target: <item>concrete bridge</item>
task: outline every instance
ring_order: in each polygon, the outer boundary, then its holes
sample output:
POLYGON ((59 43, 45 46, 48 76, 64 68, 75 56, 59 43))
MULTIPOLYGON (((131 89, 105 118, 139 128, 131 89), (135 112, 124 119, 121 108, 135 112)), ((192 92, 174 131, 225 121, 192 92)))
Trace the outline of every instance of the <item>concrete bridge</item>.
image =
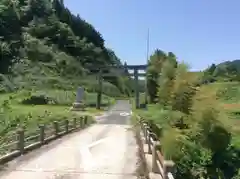
MULTIPOLYGON (((173 162, 165 161, 160 152, 155 150, 158 143, 151 138, 152 134, 143 123, 142 126, 142 136, 139 136, 140 141, 145 141, 139 143, 133 131, 130 123, 131 109, 131 104, 127 101, 120 100, 103 116, 97 118, 97 123, 78 132, 69 134, 37 149, 29 153, 23 155, 9 162, 3 166, 0 175, 0 179, 14 179, 18 178, 31 179, 33 178, 38 179, 99 179, 103 178, 106 179, 135 179, 139 178, 139 160, 146 160, 148 164, 146 170, 147 173, 151 173, 151 178, 158 179, 165 178, 174 179, 171 172, 173 167, 173 162), (142 145, 143 150, 140 149, 142 145)), ((139 101, 138 80, 139 76, 145 76, 145 73, 139 73, 139 70, 146 70, 147 65, 130 65, 125 67, 134 72, 130 75, 134 77, 135 83, 135 100, 136 108, 139 108, 139 101)), ((25 147, 20 143, 18 153, 24 153, 25 147)), ((58 136, 58 124, 54 124, 55 132, 58 136)), ((65 126, 65 131, 68 131, 68 122, 65 126)), ((101 87, 101 78, 99 78, 99 84, 101 87)), ((100 105, 101 97, 97 100, 100 105)), ((98 70, 102 78, 101 69, 98 70)), ((41 133, 39 138, 44 139, 41 133)), ((101 95, 101 89, 98 93, 101 95)), ((76 120, 73 124, 76 125, 76 120)), ((43 139, 40 143, 45 141, 43 139)))
POLYGON ((135 138, 130 126, 130 115, 131 111, 130 104, 125 101, 118 101, 116 105, 102 118, 97 118, 98 122, 95 124, 78 132, 67 135, 48 144, 25 155, 23 155, 8 163, 8 165, 1 170, 0 177, 2 179, 14 179, 18 178, 27 179, 84 179, 111 179, 119 178, 132 179, 138 178, 136 172, 138 160, 137 152, 138 150, 135 138))
MULTIPOLYGON (((130 117, 132 113, 131 110, 131 106, 128 101, 119 100, 104 116, 96 118, 97 123, 92 125, 77 132, 71 133, 55 140, 50 143, 14 159, 2 166, 0 173, 0 179, 14 179, 18 178, 27 179, 99 179, 135 179, 139 178, 140 173, 144 171, 146 176, 150 172, 151 178, 158 179, 164 178, 169 179, 174 179, 171 173, 172 163, 168 161, 165 161, 161 154, 156 149, 157 143, 152 139, 151 134, 146 125, 142 123, 143 132, 141 133, 135 132, 132 128, 130 117), (146 160, 148 164, 145 169, 143 164, 146 160)), ((21 151, 21 147, 17 152, 21 151)), ((24 145, 22 149, 25 149, 24 145)))

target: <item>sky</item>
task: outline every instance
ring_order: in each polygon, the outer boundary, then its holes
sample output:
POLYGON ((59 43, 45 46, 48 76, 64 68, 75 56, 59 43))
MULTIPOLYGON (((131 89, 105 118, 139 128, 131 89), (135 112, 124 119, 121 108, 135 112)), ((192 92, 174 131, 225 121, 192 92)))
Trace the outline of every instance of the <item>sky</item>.
POLYGON ((177 56, 179 61, 183 61, 188 64, 193 71, 198 70, 203 70, 213 63, 219 63, 228 60, 240 59, 240 13, 239 9, 240 5, 240 0, 232 0, 228 1, 224 0, 150 0, 65 0, 64 4, 75 14, 79 14, 84 19, 95 27, 102 35, 105 40, 105 45, 113 50, 120 59, 132 65, 139 64, 146 64, 147 54, 147 32, 149 27, 149 54, 152 54, 156 48, 158 48, 167 52, 172 52, 177 56))

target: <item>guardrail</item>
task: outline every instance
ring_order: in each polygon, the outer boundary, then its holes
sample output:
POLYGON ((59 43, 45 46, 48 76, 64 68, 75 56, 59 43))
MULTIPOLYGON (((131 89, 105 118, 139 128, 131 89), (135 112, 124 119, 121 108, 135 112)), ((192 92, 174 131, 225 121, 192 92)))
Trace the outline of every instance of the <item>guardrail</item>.
POLYGON ((76 130, 77 129, 81 129, 92 123, 93 120, 91 119, 87 116, 82 116, 78 119, 74 119, 70 121, 69 120, 59 121, 61 122, 55 121, 47 125, 40 124, 36 130, 34 131, 26 131, 22 128, 21 127, 16 130, 17 131, 11 134, 13 135, 9 135, 5 138, 0 138, 0 142, 2 143, 0 147, 0 164, 4 164, 12 160, 17 157, 22 155, 30 151, 48 143, 51 141, 60 137, 76 130))
POLYGON ((139 122, 141 126, 142 131, 144 136, 144 141, 146 145, 147 143, 148 149, 148 154, 152 154, 152 159, 151 172, 155 173, 160 174, 163 179, 174 179, 174 175, 173 175, 175 163, 173 161, 169 160, 164 160, 164 157, 162 153, 162 147, 160 141, 158 141, 158 138, 156 134, 152 132, 150 127, 147 122, 143 119, 139 117, 138 118, 139 122))

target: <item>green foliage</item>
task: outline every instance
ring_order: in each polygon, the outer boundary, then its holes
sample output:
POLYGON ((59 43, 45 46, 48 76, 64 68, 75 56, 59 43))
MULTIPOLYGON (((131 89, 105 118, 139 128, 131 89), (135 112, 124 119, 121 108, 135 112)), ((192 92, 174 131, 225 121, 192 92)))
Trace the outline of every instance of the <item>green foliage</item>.
MULTIPOLYGON (((62 81, 66 81, 70 79, 74 81, 82 79, 86 80, 91 76, 98 76, 96 69, 101 66, 114 65, 120 67, 120 74, 115 72, 111 73, 111 78, 104 77, 105 90, 109 85, 111 87, 105 91, 116 91, 112 96, 120 95, 120 93, 132 93, 133 86, 128 84, 132 82, 120 60, 112 50, 105 47, 103 37, 95 28, 80 17, 73 14, 58 0, 51 1, 47 0, 27 0, 9 1, 5 0, 0 2, 0 16, 1 22, 0 53, 1 57, 0 64, 0 74, 6 74, 11 77, 11 82, 17 90, 27 86, 36 88, 40 88, 45 85, 46 88, 69 88, 68 86, 75 88, 78 84, 64 86, 66 83, 62 84, 62 81)), ((106 72, 112 72, 111 67, 106 72)), ((96 87, 90 87, 93 92, 96 87)), ((6 90, 5 87, 1 87, 2 91, 6 90)))
POLYGON ((4 74, 8 73, 10 69, 12 64, 18 57, 18 52, 19 54, 18 48, 20 48, 21 44, 21 34, 22 32, 19 19, 19 15, 17 10, 16 8, 17 4, 13 1, 3 0, 0 4, 0 22, 1 24, 0 29, 1 33, 0 40, 0 53, 1 57, 0 64, 0 73, 4 73, 4 74))
POLYGON ((235 83, 237 84, 227 85, 223 85, 217 92, 217 97, 220 99, 229 103, 229 102, 236 103, 240 102, 240 92, 239 83, 235 83))
POLYGON ((194 82, 189 79, 188 67, 184 64, 183 63, 179 64, 177 69, 176 69, 174 85, 172 92, 172 109, 178 111, 180 111, 186 114, 190 114, 192 105, 192 99, 195 94, 196 90, 193 83, 194 82))
MULTIPOLYGON (((205 90, 205 86, 199 87, 199 77, 194 77, 189 73, 188 68, 184 63, 177 64, 175 55, 168 54, 166 60, 160 64, 156 70, 153 66, 157 67, 157 64, 149 67, 148 74, 150 76, 156 75, 155 84, 151 83, 153 90, 153 86, 157 87, 158 99, 158 103, 148 107, 148 111, 141 111, 138 113, 148 121, 154 132, 158 132, 162 127, 162 135, 157 135, 160 137, 163 148, 164 156, 168 159, 172 159, 176 164, 176 178, 188 179, 203 178, 213 179, 214 178, 228 179, 238 177, 239 161, 237 158, 240 154, 239 149, 233 141, 233 131, 226 125, 227 117, 222 109, 218 107, 218 102, 214 93, 205 90)), ((218 98, 226 98, 227 96, 236 97, 238 93, 239 83, 235 86, 229 86, 222 91, 217 93, 218 98)), ((202 79, 213 76, 219 66, 213 65, 204 74, 202 79)))
POLYGON ((232 61, 228 61, 221 63, 217 65, 213 64, 207 69, 206 69, 204 73, 203 80, 202 78, 203 83, 218 81, 240 81, 240 60, 236 60, 232 61))
POLYGON ((44 108, 40 108, 34 109, 34 107, 25 108, 23 112, 22 108, 19 109, 8 104, 8 108, 5 104, 1 104, 0 109, 0 113, 1 119, 0 124, 0 144, 6 143, 9 142, 11 137, 13 141, 14 134, 16 138, 16 128, 20 127, 20 126, 26 129, 27 136, 28 135, 36 135, 37 132, 38 134, 38 128, 39 124, 50 124, 54 121, 72 120, 75 118, 79 119, 82 116, 78 114, 70 112, 67 108, 61 107, 63 108, 54 108, 50 106, 49 105, 48 109, 44 108))
POLYGON ((164 65, 166 61, 171 63, 168 63, 172 65, 175 67, 177 62, 176 61, 176 56, 171 52, 170 52, 167 54, 164 52, 158 49, 150 56, 150 58, 148 62, 147 77, 148 91, 150 98, 150 103, 154 103, 155 102, 158 95, 158 90, 159 84, 158 82, 162 75, 163 65, 164 65))
POLYGON ((147 77, 148 91, 150 98, 150 103, 152 103, 154 102, 156 97, 157 97, 157 93, 158 81, 159 75, 161 72, 162 66, 167 57, 167 55, 162 51, 158 49, 150 56, 150 58, 148 62, 147 77))
POLYGON ((23 100, 22 103, 22 104, 26 104, 31 105, 29 104, 38 105, 42 105, 49 104, 51 100, 47 97, 43 95, 35 96, 37 95, 33 95, 28 98, 23 100))
MULTIPOLYGON (((56 106, 60 105, 61 106, 66 106, 70 107, 75 100, 76 98, 76 93, 77 92, 68 90, 69 91, 63 90, 41 90, 33 91, 24 90, 14 93, 5 94, 2 96, 5 96, 2 101, 7 100, 11 104, 20 105, 18 104, 33 105, 45 105, 47 104, 56 106)), ((84 103, 88 106, 96 106, 96 103, 97 93, 87 93, 85 94, 84 103)), ((114 99, 104 95, 103 94, 102 99, 102 106, 106 106, 110 105, 113 100, 114 99)))
MULTIPOLYGON (((87 93, 85 96, 84 102, 87 106, 87 111, 79 113, 77 112, 70 112, 69 110, 76 97, 75 91, 53 90, 49 90, 45 91, 34 91, 24 90, 12 93, 5 93, 0 95, 0 119, 1 117, 0 126, 0 145, 10 142, 14 138, 11 136, 15 135, 16 130, 20 125, 26 129, 27 135, 35 135, 38 131, 38 125, 42 123, 43 124, 48 124, 54 121, 62 121, 66 119, 71 120, 75 118, 79 118, 83 115, 95 115, 93 114, 100 111, 89 108, 88 106, 93 106, 93 104, 95 108, 97 93, 87 93)), ((102 106, 105 107, 110 105, 114 102, 113 98, 103 95, 102 106)), ((1 148, 0 151, 1 154, 1 148)))
POLYGON ((169 60, 169 61, 164 62, 162 69, 161 75, 159 80, 158 97, 159 98, 158 100, 162 105, 167 106, 171 103, 172 91, 174 83, 175 73, 175 64, 173 63, 169 60))

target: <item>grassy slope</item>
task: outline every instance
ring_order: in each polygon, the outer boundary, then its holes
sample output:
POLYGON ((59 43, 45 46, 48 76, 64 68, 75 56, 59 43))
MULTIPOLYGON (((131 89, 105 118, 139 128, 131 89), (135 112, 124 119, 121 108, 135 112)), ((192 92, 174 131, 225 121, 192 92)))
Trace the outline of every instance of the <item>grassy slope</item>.
MULTIPOLYGON (((70 108, 76 97, 76 93, 73 91, 51 90, 48 90, 46 91, 41 91, 31 92, 23 91, 15 93, 11 93, 1 94, 0 97, 0 104, 4 103, 11 108, 11 111, 19 115, 22 114, 26 114, 30 112, 34 113, 37 112, 42 112, 48 110, 59 114, 68 112, 70 108), (25 105, 21 104, 21 101, 27 98, 32 95, 36 95, 42 94, 46 95, 51 98, 55 100, 56 104, 42 105, 25 105)), ((100 112, 94 108, 93 107, 96 102, 97 93, 86 93, 85 98, 85 102, 88 106, 92 106, 87 108, 87 111, 94 112, 100 112)), ((107 96, 103 95, 102 102, 102 104, 107 105, 111 105, 114 101, 114 99, 107 96)))
POLYGON ((228 117, 227 124, 231 127, 233 135, 233 142, 238 144, 239 147, 240 145, 240 113, 239 115, 240 109, 240 83, 234 82, 229 82, 221 83, 216 82, 211 84, 202 86, 201 89, 207 96, 213 95, 217 93, 218 95, 218 99, 219 105, 226 113, 228 117))
MULTIPOLYGON (((5 143, 12 134, 16 132, 17 127, 20 125, 24 126, 28 132, 28 133, 32 133, 36 132, 39 123, 49 124, 54 121, 62 121, 66 119, 72 120, 71 119, 80 117, 80 115, 94 115, 98 114, 102 112, 101 110, 97 110, 93 107, 88 107, 86 112, 73 112, 69 111, 70 108, 75 99, 75 92, 71 91, 49 90, 44 92, 49 96, 57 101, 57 104, 47 105, 25 105, 21 104, 21 101, 31 95, 29 92, 23 91, 15 93, 1 94, 0 97, 0 114, 1 118, 0 125, 0 144, 5 143)), ((95 93, 86 93, 85 104, 93 104, 96 102, 96 98, 97 94, 95 93)), ((113 99, 103 95, 103 104, 111 104, 113 101, 113 99)), ((43 95, 44 91, 39 91, 31 94, 37 94, 39 93, 43 95)))
MULTIPOLYGON (((204 85, 201 90, 205 90, 209 95, 212 94, 217 94, 220 105, 229 113, 236 111, 240 111, 240 83, 234 82, 228 82, 222 83, 218 82, 220 83, 213 83, 208 85, 204 85)), ((236 120, 238 117, 239 116, 236 116, 236 120)))
MULTIPOLYGON (((229 126, 233 135, 233 143, 238 145, 239 147, 240 145, 240 115, 236 113, 240 111, 240 84, 238 83, 233 83, 235 82, 229 83, 213 83, 208 85, 204 85, 199 88, 199 91, 197 97, 199 101, 199 105, 194 106, 196 107, 197 106, 201 107, 201 100, 205 101, 210 99, 209 104, 211 103, 211 99, 216 98, 214 94, 218 93, 226 88, 228 89, 227 92, 220 96, 218 98, 215 105, 218 105, 219 109, 223 110, 222 112, 226 113, 226 118, 223 117, 224 121, 223 122, 229 126)), ((148 119, 151 119, 157 123, 158 123, 162 125, 167 125, 164 127, 168 127, 168 121, 170 121, 176 119, 173 114, 163 110, 157 105, 149 105, 148 107, 148 111, 138 110, 137 111, 140 115, 144 116, 148 119)), ((199 107, 198 110, 202 110, 199 107)), ((177 113, 174 115, 178 115, 177 113)))

